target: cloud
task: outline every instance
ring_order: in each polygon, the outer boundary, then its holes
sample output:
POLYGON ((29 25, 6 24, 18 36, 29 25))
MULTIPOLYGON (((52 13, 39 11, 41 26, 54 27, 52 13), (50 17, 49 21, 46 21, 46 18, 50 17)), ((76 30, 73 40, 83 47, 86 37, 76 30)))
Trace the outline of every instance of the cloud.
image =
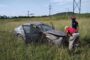
POLYGON ((65 3, 72 2, 72 0, 51 0, 51 2, 56 3, 65 3))
POLYGON ((0 7, 4 7, 3 8, 8 6, 4 4, 0 4, 0 7))
POLYGON ((62 5, 72 4, 72 0, 51 0, 51 3, 55 4, 62 5))
POLYGON ((63 2, 63 0, 50 0, 55 3, 59 3, 63 2))
MULTIPOLYGON (((56 4, 56 5, 65 6, 72 6, 73 4, 73 0, 50 0, 53 5, 56 4)), ((90 8, 89 4, 90 6, 90 0, 82 0, 81 3, 82 8, 85 7, 86 7, 90 8)), ((74 0, 78 3, 80 1, 78 0, 74 0)))
POLYGON ((90 4, 90 0, 82 0, 82 5, 85 6, 89 6, 90 4))

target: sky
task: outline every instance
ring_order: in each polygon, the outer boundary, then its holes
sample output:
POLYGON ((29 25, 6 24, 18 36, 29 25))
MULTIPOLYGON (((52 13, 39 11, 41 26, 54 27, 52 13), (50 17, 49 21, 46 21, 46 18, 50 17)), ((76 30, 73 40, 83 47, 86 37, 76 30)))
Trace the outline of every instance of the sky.
MULTIPOLYGON (((60 13, 61 12, 65 12, 72 11, 72 8, 73 0, 0 0, 0 15, 15 16, 27 16, 29 10, 29 13, 35 15, 35 16, 48 15, 49 13, 49 5, 50 3, 52 7, 51 11, 51 14, 60 13)), ((82 13, 90 13, 90 0, 82 0, 82 4, 81 7, 82 5, 81 12, 82 13)), ((77 12, 78 12, 77 8, 76 11, 77 12)), ((77 2, 79 1, 77 0, 76 0, 77 2)))

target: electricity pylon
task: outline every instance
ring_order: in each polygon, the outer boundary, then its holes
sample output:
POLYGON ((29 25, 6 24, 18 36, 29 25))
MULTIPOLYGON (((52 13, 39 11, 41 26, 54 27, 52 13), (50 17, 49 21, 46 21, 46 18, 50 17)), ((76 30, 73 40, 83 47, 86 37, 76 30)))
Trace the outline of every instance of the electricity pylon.
POLYGON ((81 11, 81 0, 75 1, 77 0, 73 0, 73 13, 75 13, 75 10, 78 9, 80 15, 81 11))

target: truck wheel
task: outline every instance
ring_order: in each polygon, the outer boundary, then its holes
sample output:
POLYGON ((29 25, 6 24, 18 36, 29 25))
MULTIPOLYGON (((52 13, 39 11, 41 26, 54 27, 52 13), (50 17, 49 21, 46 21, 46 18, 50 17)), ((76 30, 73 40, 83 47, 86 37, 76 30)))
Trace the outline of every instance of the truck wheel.
POLYGON ((23 36, 19 34, 17 36, 17 40, 24 40, 23 36))

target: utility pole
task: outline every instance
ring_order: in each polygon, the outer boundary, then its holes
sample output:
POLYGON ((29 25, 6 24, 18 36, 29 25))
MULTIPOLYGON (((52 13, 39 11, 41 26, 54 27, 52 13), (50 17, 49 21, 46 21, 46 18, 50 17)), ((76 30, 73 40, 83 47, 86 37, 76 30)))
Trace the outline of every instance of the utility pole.
POLYGON ((51 8, 52 10, 51 4, 49 4, 49 16, 51 16, 51 8))
POLYGON ((27 11, 27 15, 29 18, 29 11, 27 11))
POLYGON ((68 14, 69 12, 69 8, 66 8, 66 16, 70 15, 68 14))
POLYGON ((80 1, 79 11, 79 15, 81 12, 81 0, 80 1))
POLYGON ((73 0, 73 15, 75 12, 74 13, 75 10, 75 0, 73 0))

